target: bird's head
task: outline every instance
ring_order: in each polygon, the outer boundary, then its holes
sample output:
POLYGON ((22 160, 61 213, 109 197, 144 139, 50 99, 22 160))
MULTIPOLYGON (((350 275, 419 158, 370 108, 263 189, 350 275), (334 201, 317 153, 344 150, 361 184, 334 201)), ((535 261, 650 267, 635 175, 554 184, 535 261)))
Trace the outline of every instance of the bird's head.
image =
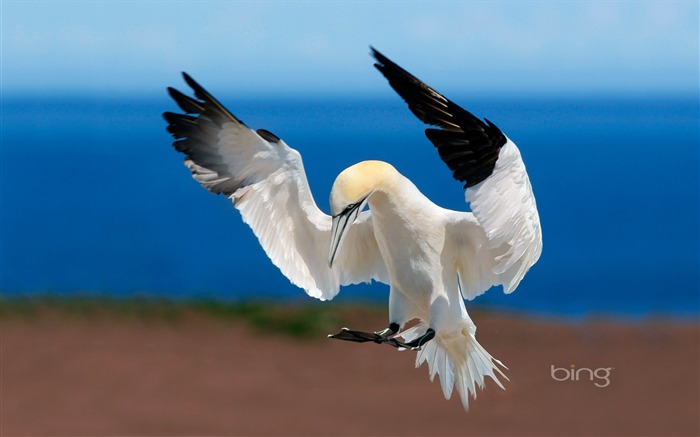
POLYGON ((389 164, 382 161, 363 161, 346 169, 338 175, 333 185, 330 196, 330 202, 332 219, 331 242, 329 253, 329 265, 331 267, 350 226, 357 218, 375 191, 382 190, 387 186, 390 179, 399 173, 389 164))

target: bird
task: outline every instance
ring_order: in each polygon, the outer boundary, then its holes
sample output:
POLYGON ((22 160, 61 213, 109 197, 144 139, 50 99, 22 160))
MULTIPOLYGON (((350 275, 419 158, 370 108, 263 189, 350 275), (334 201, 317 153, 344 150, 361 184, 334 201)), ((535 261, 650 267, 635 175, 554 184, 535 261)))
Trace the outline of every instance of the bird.
POLYGON ((427 362, 431 382, 437 374, 446 400, 456 391, 465 410, 489 377, 503 390, 506 366, 491 355, 476 341, 476 327, 466 310, 465 302, 500 284, 506 294, 513 292, 542 252, 542 236, 540 220, 529 177, 517 146, 492 122, 475 117, 370 46, 376 69, 382 74, 416 117, 429 126, 424 132, 457 181, 464 182, 464 197, 471 211, 458 211, 441 208, 420 192, 419 188, 387 161, 363 160, 341 171, 330 188, 330 215, 320 210, 312 195, 300 153, 267 129, 251 129, 185 72, 182 76, 194 93, 193 98, 169 86, 168 92, 183 113, 167 112, 163 114, 176 151, 181 152, 193 178, 209 191, 229 198, 274 265, 295 285, 319 300, 331 300, 344 285, 378 281, 389 285, 388 326, 372 333, 344 328, 329 338, 361 343, 370 342, 416 352, 416 368, 427 362))

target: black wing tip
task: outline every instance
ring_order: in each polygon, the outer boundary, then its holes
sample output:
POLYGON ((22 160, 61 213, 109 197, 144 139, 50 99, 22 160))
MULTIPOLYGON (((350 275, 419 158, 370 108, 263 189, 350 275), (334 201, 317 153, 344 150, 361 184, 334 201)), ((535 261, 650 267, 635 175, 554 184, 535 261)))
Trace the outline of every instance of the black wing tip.
POLYGON ((194 89, 202 87, 186 72, 182 71, 181 74, 184 80, 190 87, 194 89))
POLYGON ((204 112, 205 110, 203 103, 188 96, 176 89, 168 86, 168 92, 170 96, 178 105, 183 111, 189 114, 195 113, 199 114, 204 112))
POLYGON ((196 81, 186 72, 182 72, 182 76, 187 85, 194 90, 195 94, 198 98, 205 99, 209 96, 209 93, 196 81))
POLYGON ((375 68, 381 72, 387 79, 391 81, 393 79, 389 76, 393 70, 394 75, 398 75, 396 73, 404 74, 410 77, 414 77, 404 69, 377 50, 374 47, 370 46, 371 54, 374 58, 376 62, 373 64, 375 68))
POLYGON ((421 81, 377 50, 374 47, 370 46, 371 54, 374 58, 376 62, 373 65, 377 70, 381 72, 390 83, 394 86, 392 83, 403 80, 416 81, 421 82, 421 81))
POLYGON ((211 101, 220 106, 217 100, 201 85, 196 81, 187 73, 183 71, 182 76, 184 80, 187 84, 194 92, 195 97, 205 101, 211 101))
POLYGON ((374 57, 377 62, 375 63, 375 67, 379 68, 387 64, 392 64, 396 65, 392 61, 383 54, 377 50, 377 49, 370 45, 370 54, 374 57))
POLYGON ((483 121, 447 98, 370 46, 371 53, 377 62, 373 65, 388 79, 390 85, 408 104, 409 109, 424 123, 439 127, 440 129, 426 129, 425 134, 438 150, 441 158, 449 167, 455 179, 465 183, 465 189, 477 185, 492 174, 501 148, 506 142, 506 137, 496 125, 487 119, 483 121))
POLYGON ((169 96, 176 101, 183 96, 184 96, 184 94, 175 88, 171 87, 167 87, 167 91, 169 96))
POLYGON ((382 62, 379 60, 385 56, 371 45, 369 46, 370 50, 370 55, 378 62, 382 62))
POLYGON ((172 124, 176 123, 181 115, 181 114, 174 113, 169 111, 167 111, 162 113, 162 117, 169 123, 172 124))
POLYGON ((171 98, 177 102, 178 99, 183 93, 173 87, 167 87, 166 89, 168 94, 171 98))
MULTIPOLYGON (((177 89, 170 86, 166 88, 168 95, 172 98, 179 104, 184 101, 192 100, 191 98, 177 89)), ((203 87, 196 82, 190 75, 183 71, 181 74, 185 82, 195 91, 196 96, 199 90, 204 91, 203 87)), ((186 108, 181 108, 184 110, 186 108)))
POLYGON ((217 112, 244 126, 246 124, 227 109, 212 95, 201 85, 196 81, 186 72, 182 71, 181 74, 184 80, 187 84, 194 92, 195 99, 171 87, 167 88, 169 94, 173 98, 183 111, 190 113, 197 113, 201 114, 206 112, 210 116, 217 112))

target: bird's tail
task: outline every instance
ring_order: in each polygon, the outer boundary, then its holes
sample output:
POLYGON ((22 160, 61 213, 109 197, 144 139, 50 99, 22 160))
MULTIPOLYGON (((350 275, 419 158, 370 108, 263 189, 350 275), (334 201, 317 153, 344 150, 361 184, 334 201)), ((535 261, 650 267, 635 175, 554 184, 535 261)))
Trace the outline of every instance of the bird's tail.
MULTIPOLYGON (((508 381, 507 377, 498 366, 508 369, 498 360, 492 357, 476 340, 474 326, 464 320, 456 330, 445 332, 438 332, 432 340, 423 345, 416 358, 416 368, 427 361, 431 380, 438 374, 445 398, 449 400, 455 387, 460 396, 464 408, 468 411, 468 397, 469 393, 475 399, 477 394, 476 387, 483 389, 487 376, 493 379, 500 388, 505 389, 498 378, 498 374, 508 381)), ((423 322, 398 334, 408 342, 422 335, 427 330, 428 326, 423 322)))

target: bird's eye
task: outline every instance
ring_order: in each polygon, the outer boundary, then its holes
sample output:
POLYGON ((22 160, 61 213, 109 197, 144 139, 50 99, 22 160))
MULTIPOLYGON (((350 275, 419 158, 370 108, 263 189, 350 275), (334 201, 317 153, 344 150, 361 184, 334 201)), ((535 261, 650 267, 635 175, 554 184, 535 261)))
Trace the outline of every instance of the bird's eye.
POLYGON ((355 208, 357 204, 355 203, 350 203, 352 204, 348 204, 346 208, 348 210, 354 209, 355 208))

